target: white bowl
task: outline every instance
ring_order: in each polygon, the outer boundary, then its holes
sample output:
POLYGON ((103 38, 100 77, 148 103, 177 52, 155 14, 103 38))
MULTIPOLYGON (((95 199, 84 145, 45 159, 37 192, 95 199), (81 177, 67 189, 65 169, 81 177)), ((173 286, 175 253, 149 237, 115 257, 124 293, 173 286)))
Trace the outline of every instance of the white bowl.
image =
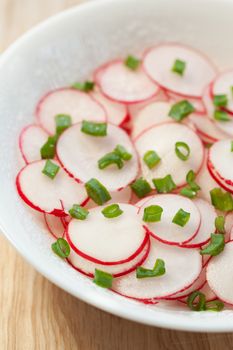
POLYGON ((51 239, 39 224, 35 213, 26 208, 18 196, 15 187, 15 177, 19 166, 18 162, 17 143, 19 131, 25 125, 32 122, 35 104, 41 95, 51 89, 69 84, 77 80, 85 78, 97 66, 109 59, 135 52, 162 41, 178 41, 195 47, 210 55, 220 67, 233 66, 233 41, 230 36, 233 31, 233 0, 197 0, 193 1, 183 0, 101 0, 94 2, 90 2, 62 13, 48 20, 26 34, 2 55, 0 62, 0 107, 1 125, 0 142, 1 146, 0 159, 0 222, 3 232, 20 253, 39 271, 50 280, 73 295, 95 306, 120 316, 147 324, 176 329, 195 331, 233 331, 233 311, 227 310, 219 313, 209 312, 197 313, 162 303, 157 306, 148 306, 132 301, 100 288, 71 268, 52 253, 50 247, 51 239))

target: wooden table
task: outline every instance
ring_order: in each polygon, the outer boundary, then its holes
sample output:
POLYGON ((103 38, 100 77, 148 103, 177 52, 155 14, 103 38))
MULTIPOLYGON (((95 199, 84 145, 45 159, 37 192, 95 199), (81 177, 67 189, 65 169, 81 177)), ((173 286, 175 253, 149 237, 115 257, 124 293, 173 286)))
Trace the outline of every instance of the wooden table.
MULTIPOLYGON (((2 235, 0 235, 0 276, 1 282, 0 305, 0 350, 32 350, 36 349, 49 350, 126 350, 164 349, 181 350, 233 349, 233 334, 199 334, 171 331, 141 325, 121 319, 98 310, 74 298, 49 282, 28 265, 10 245, 2 235)), ((47 17, 70 6, 80 3, 80 0, 0 0, 0 53, 14 40, 33 25, 47 17)))

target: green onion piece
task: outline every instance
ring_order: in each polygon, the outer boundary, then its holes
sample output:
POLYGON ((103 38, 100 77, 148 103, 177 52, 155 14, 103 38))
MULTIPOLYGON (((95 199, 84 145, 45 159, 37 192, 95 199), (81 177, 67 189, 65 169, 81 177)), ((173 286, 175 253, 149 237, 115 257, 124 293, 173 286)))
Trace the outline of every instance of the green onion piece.
POLYGON ((67 241, 63 238, 58 238, 56 242, 54 242, 51 246, 52 249, 55 254, 62 258, 67 258, 69 256, 70 252, 70 247, 67 241))
POLYGON ((97 179, 93 178, 86 182, 85 187, 89 198, 90 197, 96 204, 101 205, 102 205, 112 198, 111 197, 108 191, 97 179))
POLYGON ((153 268, 154 269, 149 269, 139 266, 141 267, 137 267, 136 272, 136 276, 138 279, 145 278, 156 277, 164 275, 166 271, 164 261, 161 259, 157 259, 153 268))
POLYGON ((109 153, 108 153, 98 160, 98 165, 99 169, 104 169, 109 166, 113 164, 115 164, 120 170, 124 165, 124 164, 121 157, 116 153, 115 152, 111 152, 109 153))
POLYGON ((210 143, 206 143, 205 142, 204 147, 207 149, 212 148, 210 147, 214 144, 210 143))
POLYGON ((95 83, 91 81, 86 81, 84 82, 78 82, 74 83, 71 87, 78 90, 85 92, 89 92, 93 90, 95 86, 95 83))
POLYGON ((146 207, 144 210, 143 221, 146 222, 158 222, 162 219, 161 218, 163 212, 163 208, 157 205, 153 205, 146 207))
POLYGON ((56 133, 59 137, 63 131, 71 126, 72 122, 71 116, 63 114, 60 114, 55 116, 56 128, 56 133))
POLYGON ((141 177, 133 182, 130 187, 136 195, 137 197, 142 198, 144 197, 152 191, 152 189, 150 185, 146 180, 141 177))
POLYGON ((131 55, 130 55, 126 58, 125 62, 124 62, 127 67, 132 70, 137 70, 141 62, 139 59, 131 55))
POLYGON ((176 142, 175 145, 175 152, 178 158, 184 161, 185 161, 189 158, 190 152, 190 148, 187 143, 183 142, 176 142), (183 148, 183 152, 182 150, 183 148))
POLYGON ((226 107, 228 102, 228 100, 227 95, 223 94, 221 95, 215 95, 213 99, 213 102, 216 107, 226 107))
POLYGON ((86 134, 93 136, 102 137, 107 135, 107 124, 105 123, 100 123, 85 121, 85 119, 82 123, 81 131, 86 134))
POLYGON ((191 199, 196 197, 197 194, 198 193, 190 188, 186 187, 184 188, 182 188, 180 192, 180 194, 191 199))
POLYGON ((214 256, 218 255, 224 250, 225 244, 225 238, 223 234, 211 234, 211 238, 210 242, 207 247, 201 250, 200 253, 202 255, 209 255, 214 256))
POLYGON ((193 311, 204 311, 205 309, 206 302, 206 298, 204 294, 198 291, 194 291, 188 296, 187 300, 187 304, 189 308, 193 311), (198 302, 196 302, 196 299, 198 299, 198 302))
POLYGON ((210 191, 211 201, 213 206, 217 209, 228 212, 229 211, 233 210, 233 200, 232 195, 228 192, 226 192, 219 188, 215 188, 210 191))
POLYGON ((155 151, 151 150, 149 151, 147 151, 144 155, 143 159, 146 164, 150 170, 151 169, 154 168, 160 161, 161 159, 155 151))
POLYGON ((169 112, 169 116, 175 120, 175 121, 179 122, 181 121, 190 114, 194 112, 195 110, 195 109, 192 104, 188 101, 187 100, 183 100, 177 103, 172 106, 169 112))
POLYGON ((95 272, 93 282, 97 285, 103 288, 110 288, 112 287, 113 277, 111 274, 97 269, 95 269, 95 272))
POLYGON ((223 310, 224 308, 224 303, 222 301, 218 300, 214 300, 212 301, 206 302, 205 307, 206 307, 206 311, 213 311, 218 312, 223 310))
POLYGON ((194 170, 191 170, 187 173, 186 177, 186 181, 192 190, 196 192, 200 190, 201 189, 199 185, 194 181, 196 176, 194 172, 192 171, 194 170))
POLYGON ((127 161, 128 161, 132 158, 132 154, 129 153, 124 146, 120 145, 117 145, 114 150, 114 152, 118 154, 122 159, 122 160, 127 161))
POLYGON ((233 141, 231 141, 231 152, 233 152, 233 141))
POLYGON ((89 213, 89 211, 83 207, 79 205, 75 204, 74 204, 72 208, 69 211, 69 215, 70 213, 71 217, 76 218, 74 219, 84 220, 86 219, 89 213))
POLYGON ((48 159, 45 164, 44 169, 43 167, 42 173, 51 178, 52 179, 54 179, 58 172, 60 168, 58 165, 52 162, 48 159))
POLYGON ((55 155, 56 151, 56 147, 57 137, 56 135, 54 136, 49 136, 45 144, 41 147, 40 152, 42 160, 43 159, 53 159, 55 155))
POLYGON ((101 211, 103 215, 107 218, 115 218, 121 215, 123 212, 118 204, 112 204, 106 207, 101 211))
POLYGON ((190 213, 189 213, 185 211, 181 208, 177 211, 177 212, 173 218, 172 223, 173 223, 182 227, 184 227, 186 225, 190 218, 190 213))
POLYGON ((171 175, 168 175, 163 178, 160 178, 152 179, 154 185, 158 193, 166 193, 170 192, 176 188, 176 185, 173 180, 171 175))
POLYGON ((225 111, 219 110, 215 110, 214 113, 214 118, 215 120, 225 122, 230 120, 230 119, 227 112, 225 111))
POLYGON ((223 234, 225 233, 225 220, 224 216, 217 216, 215 220, 215 227, 217 232, 223 234))
POLYGON ((174 72, 182 76, 183 76, 185 70, 186 64, 186 62, 179 59, 176 59, 173 65, 171 70, 173 71, 171 72, 174 72))

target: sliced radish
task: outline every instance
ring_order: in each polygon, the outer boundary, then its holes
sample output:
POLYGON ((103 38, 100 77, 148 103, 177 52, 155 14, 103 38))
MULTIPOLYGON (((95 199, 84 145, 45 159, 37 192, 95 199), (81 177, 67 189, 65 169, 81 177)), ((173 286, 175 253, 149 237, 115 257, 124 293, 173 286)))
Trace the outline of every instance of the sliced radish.
POLYGON ((233 212, 228 212, 225 217, 225 241, 233 240, 233 212))
POLYGON ((194 200, 194 202, 198 209, 201 215, 201 222, 197 235, 189 242, 185 244, 185 247, 196 248, 200 247, 206 244, 207 244, 210 239, 210 235, 215 232, 215 219, 217 215, 213 206, 206 201, 198 198, 194 200))
POLYGON ((139 254, 133 259, 127 262, 121 264, 113 265, 103 265, 95 263, 89 260, 84 258, 78 254, 72 249, 68 259, 68 261, 75 269, 84 274, 90 277, 94 276, 95 269, 97 269, 110 273, 115 277, 121 276, 131 272, 135 270, 137 266, 143 264, 149 253, 150 247, 150 241, 149 239, 145 246, 139 254))
POLYGON ((213 292, 209 286, 208 282, 206 281, 202 288, 199 291, 203 293, 205 295, 206 299, 207 302, 217 299, 217 297, 215 293, 213 292))
POLYGON ((213 188, 218 187, 218 185, 217 183, 210 174, 207 168, 207 153, 206 151, 205 159, 203 163, 202 167, 196 179, 197 184, 201 187, 201 189, 198 193, 199 196, 204 199, 210 202, 211 201, 210 192, 213 188))
POLYGON ((210 88, 210 90, 212 97, 215 95, 227 95, 228 101, 227 106, 224 108, 227 110, 231 113, 233 113, 233 97, 232 93, 233 79, 233 70, 228 70, 228 71, 220 73, 216 78, 210 88))
POLYGON ((186 46, 175 44, 161 44, 149 50, 145 53, 143 65, 146 72, 157 84, 166 89, 177 94, 178 94, 195 98, 201 98, 204 87, 213 80, 216 75, 216 68, 209 62, 207 58, 198 52, 186 46), (186 65, 183 76, 181 76, 176 73, 172 72, 173 63, 178 59, 185 61, 186 65))
POLYGON ((231 186, 233 186, 233 173, 231 167, 233 164, 233 153, 231 150, 231 145, 232 141, 228 139, 229 140, 224 140, 216 142, 209 150, 208 161, 222 181, 227 184, 231 186))
POLYGON ((184 125, 175 123, 165 123, 150 128, 141 133, 135 140, 135 146, 139 154, 143 177, 152 184, 152 179, 164 177, 169 174, 172 176, 173 180, 177 186, 183 186, 186 182, 186 175, 191 168, 196 174, 200 169, 203 161, 204 153, 202 142, 193 130, 184 125), (149 169, 143 160, 144 154, 150 150, 155 150, 161 159, 160 163, 153 169, 149 169), (175 150, 175 146, 176 142, 185 142, 190 147, 190 154, 188 159, 184 161, 177 157, 175 150))
MULTIPOLYGON (((131 201, 132 195, 132 191, 130 187, 126 187, 118 191, 112 192, 110 192, 111 198, 112 199, 108 201, 108 205, 112 203, 130 203, 131 201)), ((85 206, 86 208, 90 209, 95 207, 98 205, 91 199, 90 199, 85 206)))
POLYGON ((67 172, 76 179, 81 182, 85 182, 94 177, 106 186, 109 191, 115 191, 124 187, 125 187, 134 180, 138 172, 138 161, 136 152, 132 143, 128 135, 120 128, 108 123, 107 136, 103 137, 96 137, 85 134, 81 130, 81 123, 78 123, 65 131, 60 137, 57 144, 57 155, 60 161, 67 172), (125 147, 128 152, 132 154, 132 159, 126 162, 125 163, 122 169, 118 169, 115 164, 102 170, 98 168, 98 160, 109 152, 112 152, 117 145, 121 145, 125 147))
POLYGON ((222 133, 226 135, 225 139, 226 138, 228 138, 233 136, 233 119, 230 120, 226 122, 222 121, 216 121, 216 126, 220 129, 222 133))
POLYGON ((40 148, 44 145, 48 138, 48 133, 43 129, 39 126, 34 124, 33 124, 26 126, 21 132, 19 138, 19 147, 23 158, 26 164, 41 159, 40 148))
MULTIPOLYGON (((192 104, 195 109, 196 113, 203 114, 206 112, 205 106, 204 105, 202 99, 195 99, 189 98, 189 102, 192 104)), ((167 93, 169 97, 169 101, 173 103, 176 102, 182 101, 184 99, 183 97, 172 92, 167 92, 167 93)))
POLYGON ((92 97, 90 95, 75 89, 67 88, 62 88, 50 92, 43 97, 39 102, 36 109, 36 115, 40 123, 47 132, 54 135, 55 129, 55 116, 59 114, 67 114, 71 116, 73 124, 79 122, 83 120, 89 120, 99 122, 106 122, 106 113, 103 107, 92 97))
POLYGON ((206 114, 212 119, 214 114, 215 106, 214 108, 212 97, 211 99, 210 89, 210 85, 207 85, 204 90, 203 92, 202 99, 204 105, 206 110, 206 114))
POLYGON ((233 271, 233 263, 232 265, 233 257, 233 241, 226 243, 226 244, 223 252, 217 256, 213 257, 208 264, 207 269, 207 280, 212 291, 216 294, 218 298, 230 304, 233 304, 233 289, 232 287, 233 283, 232 279, 233 271))
POLYGON ((99 90, 95 89, 91 94, 94 98, 97 101, 103 106, 106 112, 108 122, 109 122, 115 125, 122 125, 126 120, 128 116, 128 112, 126 106, 123 104, 115 102, 105 97, 99 90))
POLYGON ((168 116, 168 114, 171 108, 171 104, 167 102, 155 102, 148 104, 138 112, 137 117, 133 120, 132 133, 132 138, 134 139, 142 132, 152 126, 157 125, 164 122, 172 122, 173 120, 172 118, 168 116))
POLYGON ((50 233, 56 238, 60 238, 64 236, 65 232, 66 225, 62 218, 57 217, 53 215, 45 214, 44 213, 44 217, 45 223, 50 233))
POLYGON ((210 175, 216 183, 226 191, 232 193, 233 195, 233 186, 229 184, 218 175, 220 174, 218 174, 210 161, 207 162, 207 167, 210 175))
POLYGON ((140 68, 135 71, 132 70, 127 67, 122 60, 117 60, 108 63, 99 68, 96 72, 95 76, 95 80, 97 84, 100 88, 103 93, 108 97, 118 102, 129 104, 137 102, 141 102, 151 98, 159 92, 159 87, 154 83, 150 80, 144 72, 142 68, 140 68))
MULTIPOLYGON (((73 205, 74 204, 83 204, 87 199, 87 195, 84 186, 76 182, 61 168, 53 180, 42 173, 44 167, 46 162, 45 160, 40 160, 26 165, 18 174, 16 180, 16 184, 19 194, 24 201, 35 210, 59 216, 64 216, 73 205)), ((54 163, 60 166, 58 162, 53 160, 54 163)))
POLYGON ((110 219, 105 217, 102 213, 103 207, 99 207, 91 209, 86 220, 83 221, 74 219, 69 223, 66 235, 69 243, 74 251, 81 256, 93 262, 106 265, 115 265, 130 261, 136 257, 141 252, 148 240, 148 235, 143 226, 140 219, 137 215, 137 208, 131 204, 120 203, 119 205, 123 212, 123 214, 115 218, 110 219))
POLYGON ((183 244, 189 241, 194 238, 198 231, 200 226, 201 220, 200 212, 190 199, 178 195, 172 194, 165 194, 161 195, 156 195, 152 196, 140 207, 139 214, 143 218, 144 209, 149 206, 153 205, 157 205, 163 208, 163 212, 162 214, 161 221, 153 223, 144 223, 145 226, 153 237, 165 243, 172 245, 178 245, 183 244), (177 212, 181 208, 186 212, 190 213, 190 219, 184 227, 177 225, 172 222, 173 218, 177 212))
POLYGON ((159 299, 168 297, 190 286, 200 274, 202 266, 201 257, 198 250, 192 249, 186 249, 167 245, 152 239, 150 252, 147 259, 143 264, 143 267, 152 269, 155 263, 156 259, 162 259, 165 263, 166 273, 162 276, 151 278, 137 279, 135 272, 129 274, 114 280, 113 285, 113 290, 118 293, 124 296, 135 299, 140 299, 146 301, 150 301, 154 299, 159 299))

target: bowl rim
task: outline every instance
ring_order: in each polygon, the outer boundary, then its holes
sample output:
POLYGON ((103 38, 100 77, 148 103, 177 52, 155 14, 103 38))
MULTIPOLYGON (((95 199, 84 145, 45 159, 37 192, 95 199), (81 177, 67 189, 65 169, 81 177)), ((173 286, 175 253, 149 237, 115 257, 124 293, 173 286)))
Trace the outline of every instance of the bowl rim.
MULTIPOLYGON (((0 229, 4 235, 21 255, 28 262, 39 272, 50 281, 65 291, 87 303, 102 310, 129 320, 152 326, 177 330, 197 332, 229 332, 233 331, 233 322, 231 323, 232 318, 227 314, 221 318, 209 317, 206 313, 205 317, 198 317, 198 313, 195 313, 194 317, 188 317, 181 314, 176 314, 167 310, 164 312, 160 310, 145 314, 142 308, 132 308, 128 310, 127 308, 119 308, 119 303, 112 300, 110 304, 106 302, 106 293, 96 293, 96 290, 90 290, 89 293, 82 289, 74 291, 63 279, 53 274, 43 265, 43 266, 37 261, 33 260, 33 257, 30 253, 23 245, 19 247, 16 241, 14 241, 13 236, 7 228, 7 219, 2 217, 0 212, 0 229)), ((60 12, 49 17, 45 20, 30 29, 9 46, 0 56, 0 70, 11 56, 14 54, 21 45, 27 43, 34 35, 43 31, 60 21, 76 14, 77 13, 91 9, 96 11, 103 6, 112 4, 113 6, 126 1, 131 2, 136 0, 99 0, 97 1, 89 0, 60 12)), ((223 0, 227 3, 233 4, 232 0, 223 0)), ((219 2, 219 0, 205 0, 211 2, 219 2)), ((168 2, 173 0, 163 0, 168 2)), ((201 2, 203 0, 195 0, 201 2)))

